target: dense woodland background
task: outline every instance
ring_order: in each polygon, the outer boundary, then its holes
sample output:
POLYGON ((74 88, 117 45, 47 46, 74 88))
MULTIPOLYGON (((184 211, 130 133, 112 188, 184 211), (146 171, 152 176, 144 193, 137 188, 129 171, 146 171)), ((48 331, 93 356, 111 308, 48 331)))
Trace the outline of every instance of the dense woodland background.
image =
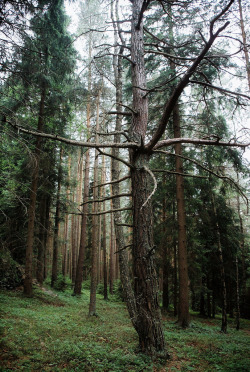
POLYGON ((196 313, 205 318, 221 317, 221 331, 226 334, 229 315, 231 327, 242 328, 240 318, 250 319, 249 207, 249 159, 244 153, 249 143, 249 106, 250 74, 248 49, 249 43, 249 5, 247 1, 142 1, 76 1, 65 4, 79 21, 74 33, 62 1, 3 1, 0 7, 0 87, 1 151, 0 198, 0 265, 0 286, 8 290, 23 286, 25 296, 32 297, 37 285, 70 291, 77 296, 84 292, 86 308, 86 290, 90 291, 88 315, 101 315, 102 309, 96 310, 96 300, 118 297, 127 304, 130 318, 139 338, 140 350, 147 354, 162 353, 166 346, 161 326, 162 319, 159 308, 176 320, 183 329, 190 326, 190 314, 196 313))

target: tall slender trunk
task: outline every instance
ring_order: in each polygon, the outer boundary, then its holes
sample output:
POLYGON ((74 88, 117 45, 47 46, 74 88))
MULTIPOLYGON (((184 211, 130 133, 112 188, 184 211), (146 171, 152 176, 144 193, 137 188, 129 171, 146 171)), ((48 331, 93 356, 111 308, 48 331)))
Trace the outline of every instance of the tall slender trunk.
MULTIPOLYGON (((92 205, 92 214, 93 212, 92 221, 92 233, 91 256, 91 278, 90 297, 89 312, 89 316, 96 315, 96 295, 98 272, 98 250, 99 246, 98 242, 99 234, 99 216, 95 214, 98 212, 98 202, 94 202, 92 205)), ((93 198, 95 201, 98 197, 98 186, 97 188, 98 180, 98 151, 96 148, 95 152, 94 169, 93 194, 93 198)), ((99 143, 99 134, 98 136, 99 128, 99 115, 100 99, 102 87, 98 91, 97 101, 96 118, 96 142, 99 143)))
MULTIPOLYGON (((189 307, 188 267, 187 250, 186 223, 186 215, 184 195, 184 177, 182 176, 183 172, 183 159, 177 155, 182 155, 182 146, 180 142, 174 146, 176 157, 175 156, 176 180, 176 188, 177 210, 178 234, 178 259, 179 281, 179 298, 178 319, 178 323, 184 328, 188 327, 190 322, 189 307)), ((177 101, 173 110, 173 120, 174 138, 181 138, 181 128, 179 106, 177 101)), ((170 40, 174 42, 174 35, 172 17, 170 23, 170 40)), ((176 69, 175 63, 172 59, 170 62, 170 67, 174 74, 176 69)), ((171 16, 171 6, 169 5, 170 18, 171 16)))
POLYGON ((43 195, 40 202, 40 217, 39 238, 39 244, 38 249, 37 264, 36 277, 39 284, 42 284, 44 280, 45 262, 46 241, 47 241, 48 222, 48 218, 50 205, 50 199, 51 199, 49 195, 43 194, 43 195))
MULTIPOLYGON (((64 230, 64 243, 63 247, 62 264, 62 272, 63 276, 67 275, 68 273, 68 246, 69 226, 69 215, 67 214, 65 215, 64 230)), ((69 154, 68 161, 68 181, 70 181, 71 177, 71 157, 69 154)), ((66 192, 67 202, 68 204, 70 200, 70 188, 69 185, 66 192)))
POLYGON ((53 253, 52 264, 51 287, 54 287, 55 281, 57 280, 58 270, 58 253, 59 233, 60 213, 60 194, 61 190, 62 174, 62 163, 63 149, 61 146, 60 151, 59 159, 58 174, 58 184, 57 188, 56 207, 55 215, 54 230, 53 253))
POLYGON ((222 316, 221 331, 225 333, 227 332, 227 312, 226 314, 227 306, 227 299, 226 284, 225 277, 224 264, 222 248, 221 243, 220 232, 217 218, 217 214, 214 197, 213 193, 212 192, 211 197, 213 212, 215 220, 215 234, 218 251, 218 255, 220 268, 221 281, 222 291, 222 316))
POLYGON ((176 214, 175 209, 175 201, 173 201, 173 229, 172 233, 173 237, 173 243, 174 257, 174 261, 173 280, 173 296, 174 312, 174 316, 177 316, 178 312, 178 261, 177 263, 178 250, 175 233, 174 231, 175 229, 175 221, 176 219, 175 214, 176 214))
MULTIPOLYGON (((87 204, 89 197, 89 189, 90 185, 89 181, 90 167, 90 153, 87 149, 85 156, 84 180, 83 191, 83 202, 82 213, 81 228, 80 239, 79 252, 76 273, 74 292, 75 295, 80 295, 81 293, 83 277, 84 262, 86 245, 87 243, 87 222, 88 204, 87 204)), ((92 49, 92 35, 90 32, 89 39, 89 57, 88 80, 88 87, 87 110, 87 138, 88 140, 90 129, 91 107, 91 78, 92 74, 91 67, 91 62, 90 64, 92 49)))
MULTIPOLYGON (((120 276, 123 290, 123 294, 132 323, 135 327, 136 323, 137 313, 134 293, 133 291, 130 276, 128 261, 128 254, 124 248, 126 245, 122 225, 122 216, 120 211, 114 212, 114 225, 116 244, 116 249, 118 252, 119 258, 120 276)), ((122 108, 122 56, 124 49, 122 46, 119 51, 119 57, 114 56, 113 63, 116 86, 116 110, 121 112, 122 108)), ((111 180, 119 180, 121 172, 119 166, 119 162, 113 158, 111 160, 111 180)), ((110 286, 113 291, 114 265, 115 258, 113 252, 110 252, 110 286)), ((118 34, 117 25, 120 25, 114 21, 113 7, 111 10, 111 16, 113 21, 115 42, 119 41, 117 35, 118 34)), ((112 183, 112 195, 120 195, 120 183, 112 183)), ((122 123, 122 118, 118 114, 116 117, 116 125, 115 129, 117 132, 121 131, 122 123)), ((115 210, 120 209, 121 206, 119 197, 112 200, 112 205, 115 210)), ((111 152, 114 157, 119 157, 119 149, 112 148, 111 152)), ((120 142, 120 135, 117 133, 114 137, 114 142, 120 142)), ((118 20, 117 1, 116 3, 116 17, 118 20)))
MULTIPOLYGON (((106 240, 107 236, 106 231, 106 215, 104 214, 102 218, 102 241, 103 261, 103 274, 104 294, 104 299, 107 300, 108 298, 108 293, 107 266, 107 249, 106 240)), ((102 184, 105 183, 106 175, 106 171, 105 166, 106 168, 105 162, 105 158, 103 155, 102 160, 102 184)), ((102 189, 101 197, 105 198, 106 194, 105 189, 105 185, 102 189)), ((106 208, 106 204, 104 200, 103 205, 104 212, 106 208)))
MULTIPOLYGON (((114 234, 113 219, 113 215, 111 215, 110 232, 110 250, 109 269, 109 288, 110 294, 113 294, 114 286, 114 269, 113 265, 114 259, 114 234)), ((111 206, 113 205, 111 202, 111 206)))
MULTIPOLYGON (((71 273, 72 285, 75 281, 76 275, 76 256, 77 246, 76 248, 77 240, 77 216, 73 214, 72 216, 71 223, 71 273)), ((73 202, 76 202, 77 193, 75 189, 73 192, 73 202)))
MULTIPOLYGON (((162 303, 163 309, 168 310, 169 304, 169 266, 170 268, 169 261, 169 256, 168 258, 169 252, 168 242, 166 239, 166 223, 167 225, 166 216, 166 195, 164 195, 163 203, 162 208, 162 266, 163 280, 162 299, 162 303)), ((166 186, 165 179, 164 177, 163 184, 165 186, 166 186)))
MULTIPOLYGON (((35 218, 36 200, 37 194, 39 173, 41 153, 42 141, 42 137, 37 137, 36 143, 35 154, 35 165, 32 176, 31 190, 29 206, 28 211, 28 230, 26 252, 25 268, 24 289, 24 294, 27 296, 32 296, 32 268, 33 254, 34 234, 35 218)), ((37 131, 43 131, 44 121, 45 98, 46 96, 46 86, 44 85, 42 87, 38 120, 37 131)))
POLYGON ((238 262, 238 258, 236 254, 236 260, 235 264, 236 270, 236 330, 239 330, 240 328, 240 303, 239 286, 239 275, 238 262))
MULTIPOLYGON (((177 210, 178 232, 178 259, 179 281, 179 300, 178 319, 178 323, 184 328, 189 326, 190 319, 189 310, 189 303, 188 270, 187 249, 186 226, 186 216, 184 196, 184 178, 181 174, 183 173, 183 163, 182 159, 178 155, 182 154, 181 144, 175 144, 175 154, 177 155, 175 159, 176 172, 180 173, 176 175, 176 188, 177 210)), ((179 107, 177 103, 173 111, 174 138, 181 138, 180 122, 179 107)))

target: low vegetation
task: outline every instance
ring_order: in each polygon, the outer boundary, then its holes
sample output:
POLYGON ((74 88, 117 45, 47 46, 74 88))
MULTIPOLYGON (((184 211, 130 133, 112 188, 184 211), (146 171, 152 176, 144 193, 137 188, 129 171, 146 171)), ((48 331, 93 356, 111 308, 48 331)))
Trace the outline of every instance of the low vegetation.
POLYGON ((0 371, 8 371, 15 370, 28 372, 29 371, 124 371, 220 371, 241 372, 250 370, 250 362, 248 355, 250 344, 250 320, 241 320, 241 330, 235 331, 234 319, 230 319, 228 333, 223 335, 220 331, 220 319, 204 319, 193 313, 191 328, 183 330, 176 325, 174 317, 169 314, 163 316, 165 336, 171 357, 170 361, 152 360, 147 356, 137 352, 137 336, 128 317, 125 304, 117 300, 117 295, 105 302, 102 295, 98 294, 97 317, 88 317, 89 289, 84 289, 81 297, 71 295, 72 291, 68 289, 62 292, 36 287, 33 299, 23 297, 22 290, 0 291, 0 307, 2 316, 0 333, 1 337, 0 371))

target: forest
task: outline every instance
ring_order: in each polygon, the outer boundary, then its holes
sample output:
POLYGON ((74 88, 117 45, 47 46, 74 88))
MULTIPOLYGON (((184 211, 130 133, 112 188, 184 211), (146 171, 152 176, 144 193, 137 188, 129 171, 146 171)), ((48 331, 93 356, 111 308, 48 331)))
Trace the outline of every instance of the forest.
POLYGON ((0 5, 0 305, 1 312, 0 333, 0 371, 20 370, 29 371, 250 371, 250 249, 249 228, 250 96, 249 25, 250 3, 245 0, 3 0, 0 5))

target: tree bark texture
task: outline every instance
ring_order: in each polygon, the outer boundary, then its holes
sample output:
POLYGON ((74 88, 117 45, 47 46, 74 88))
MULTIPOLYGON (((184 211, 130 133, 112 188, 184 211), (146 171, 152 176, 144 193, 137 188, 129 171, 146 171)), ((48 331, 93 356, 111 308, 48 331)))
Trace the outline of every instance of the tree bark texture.
POLYGON ((151 199, 147 200, 152 188, 152 179, 147 170, 149 160, 147 155, 143 154, 135 154, 133 161, 134 168, 131 173, 132 179, 133 211, 133 221, 134 226, 133 235, 133 263, 134 285, 137 314, 136 330, 139 336, 139 345, 141 350, 149 354, 153 354, 156 352, 163 352, 165 348, 165 343, 163 333, 161 316, 159 302, 158 283, 154 259, 155 249, 153 239, 153 221, 151 199))

